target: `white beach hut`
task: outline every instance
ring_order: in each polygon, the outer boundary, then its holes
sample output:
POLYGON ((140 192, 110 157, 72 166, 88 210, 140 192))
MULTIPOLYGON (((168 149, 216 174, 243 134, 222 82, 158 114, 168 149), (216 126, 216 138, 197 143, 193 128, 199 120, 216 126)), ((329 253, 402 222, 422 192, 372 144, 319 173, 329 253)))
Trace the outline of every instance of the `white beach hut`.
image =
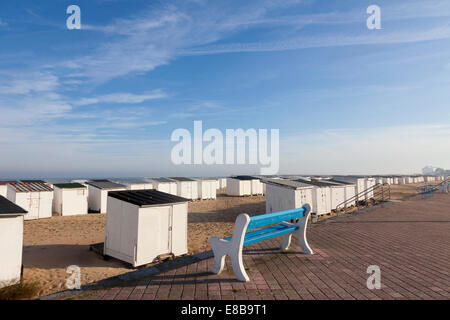
POLYGON ((78 183, 67 183, 63 184, 53 184, 54 189, 53 210, 56 214, 57 213, 62 216, 81 215, 88 213, 88 194, 86 186, 78 183))
MULTIPOLYGON (((376 185, 377 184, 375 179, 370 177, 366 177, 368 178, 365 178, 365 190, 369 190, 368 191, 366 195, 366 200, 372 199, 374 196, 374 191, 373 189, 376 185)), ((391 184, 393 183, 393 179, 391 177, 391 184)))
POLYGON ((299 182, 281 179, 265 179, 266 183, 266 212, 269 213, 292 209, 301 207, 305 204, 313 205, 313 190, 315 187, 305 184, 299 182))
POLYGON ((331 213, 332 208, 331 205, 331 190, 330 185, 331 184, 317 181, 310 181, 302 179, 297 179, 293 181, 295 181, 308 185, 315 187, 312 191, 312 206, 311 212, 318 214, 316 215, 321 215, 331 213))
POLYGON ((252 195, 263 195, 264 193, 264 183, 258 178, 254 177, 254 178, 252 181, 252 195))
POLYGON ((7 184, 7 199, 13 202, 28 212, 29 213, 25 216, 25 220, 30 220, 47 218, 51 218, 52 216, 53 189, 43 182, 24 182, 20 181, 7 184))
POLYGON ((345 186, 345 195, 344 197, 345 201, 349 201, 342 206, 344 207, 348 207, 356 205, 356 197, 355 199, 356 191, 356 185, 350 182, 345 182, 339 181, 332 179, 327 180, 332 183, 341 184, 345 186))
POLYGON ((145 178, 145 180, 151 182, 153 185, 153 189, 170 194, 177 196, 177 182, 171 179, 161 177, 159 178, 145 178))
POLYGON ((92 180, 87 182, 88 186, 88 190, 89 194, 88 203, 89 210, 100 213, 106 213, 107 208, 108 192, 115 191, 126 190, 126 187, 124 185, 118 184, 108 180, 92 180))
POLYGON ((199 178, 197 179, 198 189, 198 198, 202 200, 212 199, 216 199, 216 180, 208 178, 199 178))
POLYGON ((406 180, 405 177, 402 176, 398 178, 398 184, 402 185, 405 184, 406 184, 406 180))
POLYGON ((13 285, 19 282, 21 277, 23 244, 23 225, 24 217, 27 213, 27 211, 0 195, 0 288, 13 285))
POLYGON ((18 181, 7 180, 9 181, 6 180, 4 181, 0 181, 0 196, 2 196, 6 198, 7 196, 7 186, 9 183, 13 183, 18 181))
POLYGON ((346 200, 346 185, 343 184, 345 183, 339 182, 333 182, 329 180, 312 180, 319 182, 329 184, 331 193, 330 192, 331 200, 331 208, 332 210, 336 210, 338 205, 343 205, 346 200))
MULTIPOLYGON (((346 182, 351 183, 355 185, 355 195, 362 193, 366 190, 366 178, 361 176, 335 176, 334 175, 333 180, 341 182, 346 182)), ((367 196, 365 195, 362 195, 358 196, 357 201, 362 201, 367 200, 367 196)))
POLYGON ((242 176, 238 177, 231 177, 227 178, 227 183, 226 190, 227 195, 234 196, 250 196, 252 191, 252 184, 251 182, 253 178, 251 177, 246 178, 242 176))
POLYGON ((143 190, 154 189, 153 184, 150 182, 144 179, 112 179, 111 181, 125 186, 126 190, 143 190))
POLYGON ((226 188, 227 184, 227 178, 219 178, 219 188, 222 189, 226 188))
POLYGON ((129 263, 136 267, 153 262, 159 255, 172 253, 177 256, 187 253, 187 224, 188 200, 177 196, 155 190, 139 190, 135 191, 128 191, 110 192, 108 196, 108 208, 106 218, 106 229, 104 249, 104 254, 129 263))
POLYGON ((175 181, 177 184, 177 196, 188 199, 192 200, 196 200, 199 199, 199 185, 198 181, 190 178, 182 177, 171 177, 170 179, 175 181))

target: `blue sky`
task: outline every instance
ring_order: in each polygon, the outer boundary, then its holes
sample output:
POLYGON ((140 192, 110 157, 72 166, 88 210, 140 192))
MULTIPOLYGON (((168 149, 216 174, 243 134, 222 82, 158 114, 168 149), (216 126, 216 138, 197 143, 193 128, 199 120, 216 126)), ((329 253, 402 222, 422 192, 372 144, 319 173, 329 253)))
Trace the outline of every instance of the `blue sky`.
POLYGON ((414 1, 314 0, 260 1, 139 1, 135 0, 45 1, 2 1, 0 6, 0 177, 91 177, 116 176, 215 175, 259 172, 255 166, 175 166, 170 162, 171 134, 177 128, 193 129, 193 120, 202 120, 205 129, 250 128, 280 129, 280 173, 331 174, 373 174, 417 172, 426 165, 450 168, 450 2, 443 0, 414 1), (81 8, 82 30, 66 30, 66 7, 75 3, 81 8), (368 30, 366 8, 373 4, 381 6, 382 30, 368 30))

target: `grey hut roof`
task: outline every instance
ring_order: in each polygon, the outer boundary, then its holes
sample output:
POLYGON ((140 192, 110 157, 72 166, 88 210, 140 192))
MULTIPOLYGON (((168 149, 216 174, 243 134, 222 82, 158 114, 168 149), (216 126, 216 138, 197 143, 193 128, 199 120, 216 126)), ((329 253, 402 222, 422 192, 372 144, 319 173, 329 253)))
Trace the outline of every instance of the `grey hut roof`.
POLYGON ((325 180, 336 184, 347 185, 354 185, 354 183, 344 181, 340 181, 333 179, 328 179, 330 180, 325 180))
POLYGON ((282 179, 265 179, 264 182, 268 184, 276 185, 293 189, 312 188, 313 186, 309 184, 304 183, 297 181, 282 179))
POLYGON ((86 182, 86 184, 90 185, 99 189, 110 189, 125 188, 125 186, 124 185, 115 183, 108 180, 94 180, 86 182))
POLYGON ((108 193, 108 196, 136 205, 140 207, 145 207, 161 205, 179 203, 183 203, 191 201, 188 199, 176 196, 166 193, 155 190, 145 190, 123 191, 113 191, 108 193))
POLYGON ((22 215, 27 213, 27 211, 22 208, 14 203, 7 199, 2 196, 0 196, 0 215, 22 215))
MULTIPOLYGON (((318 187, 329 187, 333 185, 331 183, 327 183, 318 181, 310 181, 302 179, 296 179, 298 180, 293 180, 295 181, 310 185, 318 187)), ((337 185, 336 183, 335 185, 337 185)))

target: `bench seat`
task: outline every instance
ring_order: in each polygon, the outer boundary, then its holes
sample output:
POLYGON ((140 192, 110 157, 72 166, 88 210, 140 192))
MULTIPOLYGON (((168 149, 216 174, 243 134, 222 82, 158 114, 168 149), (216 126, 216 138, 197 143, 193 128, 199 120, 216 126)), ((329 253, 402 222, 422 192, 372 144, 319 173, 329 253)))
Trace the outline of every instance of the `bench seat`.
MULTIPOLYGON (((295 225, 290 226, 283 224, 280 224, 272 226, 266 228, 248 232, 245 235, 243 246, 244 246, 261 241, 285 234, 287 233, 291 233, 297 230, 299 227, 295 225)), ((223 240, 230 241, 233 237, 229 237, 223 240)))

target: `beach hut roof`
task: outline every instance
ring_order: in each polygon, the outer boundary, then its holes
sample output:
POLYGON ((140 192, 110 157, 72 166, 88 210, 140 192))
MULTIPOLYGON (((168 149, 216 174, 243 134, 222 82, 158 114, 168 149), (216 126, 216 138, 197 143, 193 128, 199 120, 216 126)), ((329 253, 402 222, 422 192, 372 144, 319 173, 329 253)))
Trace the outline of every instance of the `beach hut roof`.
POLYGON ((313 187, 309 184, 304 183, 297 181, 281 179, 265 179, 264 182, 270 184, 277 185, 294 189, 311 188, 313 187))
POLYGON ((94 180, 86 182, 86 184, 90 185, 99 189, 110 189, 125 188, 125 186, 124 185, 115 183, 108 180, 94 180))
POLYGON ((239 175, 241 176, 235 176, 231 177, 231 178, 239 180, 255 180, 260 179, 253 176, 243 175, 239 175))
MULTIPOLYGON (((293 180, 295 181, 310 185, 311 185, 319 187, 330 187, 332 184, 333 183, 327 183, 319 181, 310 181, 302 179, 296 179, 298 180, 293 180)), ((335 185, 337 186, 337 184, 334 184, 335 185)))
POLYGON ((27 211, 2 196, 0 196, 0 215, 22 215, 27 213, 27 211))
POLYGON ((146 207, 159 205, 189 202, 191 200, 166 193, 155 190, 145 190, 123 191, 117 191, 109 192, 108 195, 119 200, 127 202, 136 205, 140 207, 146 207))
POLYGON ((157 182, 163 182, 161 183, 168 182, 174 182, 174 181, 168 178, 158 177, 160 178, 151 178, 149 179, 157 182))
POLYGON ((16 182, 18 181, 12 180, 7 181, 9 180, 2 180, 4 181, 0 181, 0 185, 4 185, 16 182))
POLYGON ((17 192, 49 192, 54 190, 49 186, 43 182, 37 182, 39 181, 33 182, 26 182, 20 181, 22 182, 17 182, 9 183, 16 191, 17 192))
POLYGON ((324 181, 328 181, 332 183, 343 185, 354 185, 354 183, 348 182, 340 181, 333 179, 328 179, 330 180, 326 180, 324 181))
POLYGON ((86 188, 86 186, 79 183, 63 183, 61 184, 54 184, 54 187, 56 187, 60 189, 73 189, 86 188))
POLYGON ((190 178, 184 177, 170 177, 170 179, 178 181, 185 181, 189 182, 196 181, 196 180, 190 178))
POLYGON ((132 184, 147 184, 150 182, 141 178, 130 178, 128 179, 116 179, 114 180, 121 184, 131 185, 132 184))
POLYGON ((57 178, 53 179, 46 179, 45 181, 46 183, 57 184, 62 184, 71 182, 67 179, 60 178, 57 178))

